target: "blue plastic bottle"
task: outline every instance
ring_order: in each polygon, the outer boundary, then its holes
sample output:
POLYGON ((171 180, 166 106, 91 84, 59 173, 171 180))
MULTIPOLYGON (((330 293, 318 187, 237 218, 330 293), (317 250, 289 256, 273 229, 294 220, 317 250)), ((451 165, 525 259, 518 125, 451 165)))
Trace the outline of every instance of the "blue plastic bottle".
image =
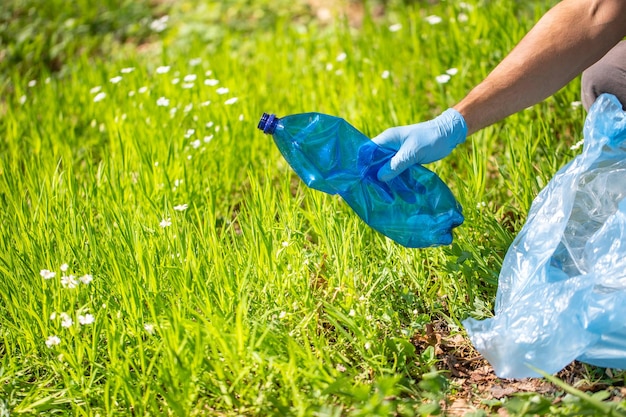
POLYGON ((450 244, 452 240, 452 229, 463 222, 461 207, 449 189, 436 174, 420 165, 413 166, 389 182, 382 182, 377 179, 377 172, 395 153, 391 150, 380 147, 344 120, 340 118, 317 113, 296 114, 281 118, 264 113, 257 127, 267 134, 271 134, 282 155, 308 187, 331 194, 339 194, 348 204, 369 226, 405 247, 418 248, 450 244))

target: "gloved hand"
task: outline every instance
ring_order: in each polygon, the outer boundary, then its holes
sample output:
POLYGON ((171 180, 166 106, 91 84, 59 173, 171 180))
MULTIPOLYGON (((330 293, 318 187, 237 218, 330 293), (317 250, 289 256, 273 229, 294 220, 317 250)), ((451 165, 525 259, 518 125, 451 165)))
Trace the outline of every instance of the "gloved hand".
POLYGON ((464 118, 457 110, 450 108, 434 119, 424 122, 411 125, 389 128, 376 137, 372 139, 379 146, 397 151, 387 164, 381 167, 377 175, 379 180, 388 181, 394 178, 413 164, 424 164, 436 161, 445 157, 458 145, 465 141, 468 129, 464 118))

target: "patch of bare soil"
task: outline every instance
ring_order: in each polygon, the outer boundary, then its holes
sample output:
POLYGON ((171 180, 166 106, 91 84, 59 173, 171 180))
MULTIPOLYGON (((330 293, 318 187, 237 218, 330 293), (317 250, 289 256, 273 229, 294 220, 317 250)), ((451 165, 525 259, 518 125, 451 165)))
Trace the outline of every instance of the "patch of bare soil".
MULTIPOLYGON (((437 322, 427 325, 426 334, 413 336, 412 342, 418 350, 423 350, 430 346, 434 348, 439 361, 439 368, 448 372, 452 384, 456 389, 456 393, 449 398, 450 402, 445 407, 446 416, 462 416, 471 411, 479 409, 489 409, 488 404, 490 400, 500 400, 518 393, 536 393, 548 396, 554 396, 554 403, 560 402, 563 394, 562 389, 542 378, 510 379, 498 378, 489 364, 472 346, 469 340, 460 334, 451 334, 445 322, 437 322)), ((587 366, 580 363, 574 362, 555 375, 560 379, 582 391, 594 392, 610 388, 608 379, 591 383, 587 366)), ((612 400, 621 401, 626 397, 626 388, 622 387, 611 390, 612 400)), ((499 415, 507 416, 505 408, 497 410, 499 415)), ((606 374, 607 378, 611 378, 611 371, 607 369, 606 374)))

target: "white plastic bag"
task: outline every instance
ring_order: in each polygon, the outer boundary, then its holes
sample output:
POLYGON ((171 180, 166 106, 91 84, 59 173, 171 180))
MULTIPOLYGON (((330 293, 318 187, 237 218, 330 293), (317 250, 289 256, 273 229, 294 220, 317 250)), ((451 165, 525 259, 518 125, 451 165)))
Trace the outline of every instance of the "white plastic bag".
POLYGON ((526 223, 508 250, 501 270, 494 317, 483 321, 468 319, 464 323, 473 344, 491 364, 500 378, 516 378, 539 376, 527 364, 549 373, 558 372, 575 359, 598 366, 626 369, 626 115, 620 102, 613 95, 603 94, 593 104, 585 121, 583 153, 561 169, 539 194, 532 204, 526 223))

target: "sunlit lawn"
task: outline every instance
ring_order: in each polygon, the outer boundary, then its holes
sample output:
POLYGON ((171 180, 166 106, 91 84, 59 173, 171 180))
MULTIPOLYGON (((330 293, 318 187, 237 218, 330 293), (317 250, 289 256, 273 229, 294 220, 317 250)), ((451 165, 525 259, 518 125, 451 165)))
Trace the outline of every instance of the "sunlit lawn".
MULTIPOLYGON (((423 415, 440 411, 455 390, 446 372, 436 372, 440 359, 433 348, 419 349, 413 341, 434 321, 463 336, 462 319, 490 316, 502 257, 525 218, 532 199, 558 169, 577 154, 584 113, 578 105, 577 80, 550 99, 477 134, 445 160, 430 166, 450 187, 464 208, 465 223, 456 230, 452 246, 419 250, 405 249, 368 228, 341 200, 306 188, 294 175, 269 138, 255 128, 263 111, 284 115, 312 110, 340 116, 371 137, 390 126, 428 119, 456 102, 500 60, 548 6, 548 2, 498 2, 389 5, 383 16, 365 18, 358 28, 338 19, 325 24, 285 3, 250 10, 234 1, 230 8, 184 2, 170 6, 168 21, 153 16, 143 23, 155 33, 139 47, 125 47, 110 55, 81 55, 64 63, 63 70, 51 72, 44 66, 6 71, 0 88, 0 199, 4 207, 0 214, 0 414, 135 415, 423 415)), ((554 405, 554 414, 584 405, 554 405)))

